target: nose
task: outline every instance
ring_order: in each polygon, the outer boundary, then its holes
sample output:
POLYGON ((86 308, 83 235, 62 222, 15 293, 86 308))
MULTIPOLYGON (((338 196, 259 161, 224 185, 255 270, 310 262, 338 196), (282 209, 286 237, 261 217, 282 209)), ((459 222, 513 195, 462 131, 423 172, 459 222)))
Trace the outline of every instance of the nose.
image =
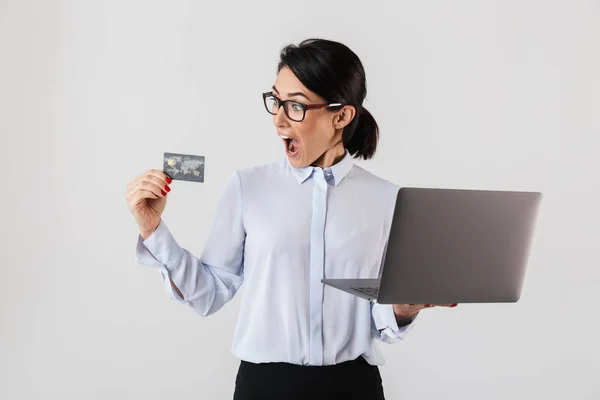
POLYGON ((277 114, 273 116, 273 121, 275 126, 283 126, 287 124, 288 122, 286 114, 285 116, 284 108, 282 105, 278 110, 277 114))

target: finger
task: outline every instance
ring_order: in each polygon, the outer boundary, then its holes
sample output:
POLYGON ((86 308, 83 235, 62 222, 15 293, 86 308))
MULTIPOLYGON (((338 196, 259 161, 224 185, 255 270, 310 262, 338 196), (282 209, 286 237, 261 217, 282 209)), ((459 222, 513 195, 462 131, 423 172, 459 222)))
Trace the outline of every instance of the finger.
POLYGON ((444 307, 455 307, 459 304, 457 303, 448 303, 446 304, 435 304, 435 306, 444 307))
POLYGON ((143 182, 148 182, 153 184, 157 186, 163 190, 168 193, 171 189, 169 185, 168 181, 164 180, 153 175, 151 175, 140 181, 143 182))
POLYGON ((141 189, 141 190, 137 191, 129 200, 128 198, 128 205, 130 209, 130 210, 134 210, 141 201, 145 199, 157 199, 160 197, 150 191, 141 189))
MULTIPOLYGON (((155 199, 160 198, 156 194, 151 191, 143 189, 141 189, 137 194, 136 198, 142 199, 146 198, 155 199)), ((165 196, 160 196, 160 197, 164 197, 165 196)))
POLYGON ((160 179, 153 176, 148 176, 137 182, 137 184, 131 190, 135 191, 140 189, 151 190, 158 196, 159 194, 166 195, 162 192, 169 193, 171 190, 170 186, 160 179))
POLYGON ((127 201, 133 204, 136 204, 145 197, 138 196, 139 192, 146 190, 151 192, 157 197, 162 194, 160 187, 147 181, 138 181, 133 186, 129 188, 126 194, 127 201), (154 190, 151 189, 153 186, 154 190))
POLYGON ((153 169, 149 171, 150 175, 151 175, 158 178, 168 184, 172 183, 172 180, 164 171, 156 169, 153 169))
POLYGON ((148 171, 149 175, 151 175, 163 181, 167 184, 169 184, 173 181, 172 180, 164 171, 156 169, 152 169, 148 171))
POLYGON ((427 308, 431 306, 430 304, 417 304, 413 303, 408 305, 414 309, 419 309, 427 308))
POLYGON ((156 169, 150 169, 141 174, 137 176, 134 180, 137 180, 144 177, 145 176, 149 175, 154 176, 160 179, 167 180, 166 178, 170 179, 166 173, 164 171, 156 169))
POLYGON ((167 185, 161 186, 162 182, 159 184, 155 184, 157 183, 146 181, 144 181, 140 183, 139 188, 141 190, 145 190, 153 192, 156 196, 160 196, 163 197, 167 195, 171 190, 169 186, 167 185))
POLYGON ((172 184, 172 180, 167 174, 160 170, 155 169, 151 169, 140 175, 133 180, 129 185, 130 187, 135 185, 141 181, 149 181, 154 182, 162 186, 172 184))
POLYGON ((141 181, 148 178, 149 177, 153 175, 149 172, 151 171, 147 171, 137 176, 131 181, 128 184, 128 190, 129 190, 135 186, 141 181))
POLYGON ((132 189, 132 197, 136 195, 139 191, 147 191, 152 192, 155 196, 160 197, 165 197, 167 194, 169 192, 162 187, 154 183, 147 181, 140 181, 136 187, 132 189))
POLYGON ((412 311, 419 311, 423 309, 428 308, 431 306, 427 304, 413 304, 409 306, 412 311))

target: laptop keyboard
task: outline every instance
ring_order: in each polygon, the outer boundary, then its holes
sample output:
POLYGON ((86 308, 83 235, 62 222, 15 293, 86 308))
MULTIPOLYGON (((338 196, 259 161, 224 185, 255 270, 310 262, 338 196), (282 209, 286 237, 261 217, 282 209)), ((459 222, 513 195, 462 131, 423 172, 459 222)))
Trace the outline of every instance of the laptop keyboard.
POLYGON ((378 293, 379 289, 378 287, 351 287, 352 290, 359 292, 372 297, 378 297, 378 293))

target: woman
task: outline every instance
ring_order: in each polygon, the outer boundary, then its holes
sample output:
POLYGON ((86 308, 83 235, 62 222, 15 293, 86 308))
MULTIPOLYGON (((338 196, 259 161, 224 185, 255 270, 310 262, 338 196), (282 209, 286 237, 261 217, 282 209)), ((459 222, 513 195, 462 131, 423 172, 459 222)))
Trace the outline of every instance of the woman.
POLYGON ((247 298, 242 302, 232 350, 241 360, 233 399, 370 399, 384 399, 378 367, 384 361, 375 341, 393 342, 402 338, 420 310, 432 305, 379 305, 323 285, 322 278, 376 278, 389 231, 398 187, 353 164, 352 158, 369 159, 374 155, 378 140, 378 127, 373 117, 362 105, 366 95, 365 71, 358 57, 345 44, 313 38, 282 50, 276 79, 271 91, 262 94, 266 109, 271 115, 286 156, 281 161, 235 172, 226 187, 218 206, 215 220, 202 256, 198 258, 177 244, 161 217, 172 181, 160 170, 150 170, 130 183, 127 194, 128 203, 140 229, 136 255, 138 263, 161 269, 168 292, 175 299, 194 308, 202 317, 214 313, 233 297, 244 282, 247 298))

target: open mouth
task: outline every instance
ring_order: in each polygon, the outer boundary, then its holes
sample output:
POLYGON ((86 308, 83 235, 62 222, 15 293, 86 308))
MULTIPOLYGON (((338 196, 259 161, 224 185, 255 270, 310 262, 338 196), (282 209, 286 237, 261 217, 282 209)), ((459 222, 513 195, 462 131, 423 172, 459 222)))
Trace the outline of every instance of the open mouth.
POLYGON ((298 154, 300 148, 300 144, 298 140, 292 138, 282 137, 286 150, 286 154, 289 156, 294 156, 298 154))

